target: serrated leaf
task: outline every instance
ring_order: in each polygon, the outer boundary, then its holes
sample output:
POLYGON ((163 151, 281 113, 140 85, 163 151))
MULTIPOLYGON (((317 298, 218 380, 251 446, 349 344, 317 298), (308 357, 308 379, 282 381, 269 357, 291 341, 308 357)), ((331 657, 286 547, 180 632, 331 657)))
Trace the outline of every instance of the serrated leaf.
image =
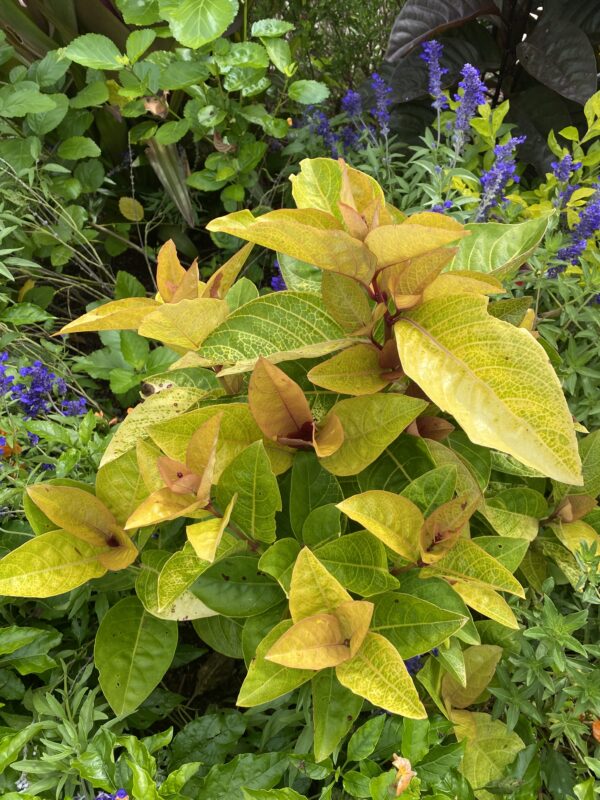
POLYGON ((398 652, 388 640, 376 633, 368 633, 360 650, 353 658, 336 667, 336 675, 340 683, 357 695, 362 696, 374 705, 390 712, 414 719, 426 719, 426 712, 420 700, 416 689, 401 657, 398 652))
POLYGON ((413 563, 419 559, 419 536, 423 522, 423 517, 417 506, 407 499, 386 491, 372 490, 348 498, 336 505, 341 511, 364 527, 392 550, 413 563))
POLYGON ((443 577, 461 580, 489 587, 499 591, 505 591, 524 598, 524 591, 520 584, 506 568, 472 541, 464 539, 458 539, 451 550, 438 562, 422 569, 421 573, 422 577, 443 577))
POLYGON ((256 541, 271 542, 275 540, 275 514, 282 509, 280 492, 263 443, 259 439, 241 452, 227 467, 221 475, 217 488, 216 496, 219 504, 224 507, 237 495, 237 500, 233 506, 231 517, 244 533, 256 541))
POLYGON ((64 55, 72 61, 85 67, 97 70, 105 70, 112 71, 121 69, 123 65, 123 57, 113 41, 107 37, 96 33, 88 33, 74 39, 64 50, 64 55))
POLYGON ((94 661, 99 673, 99 685, 115 714, 128 714, 134 711, 146 698, 159 682, 170 665, 177 645, 177 624, 173 621, 160 620, 148 613, 137 598, 129 597, 120 601, 107 612, 102 619, 96 637, 94 652, 94 661))
POLYGON ((378 394, 342 400, 333 407, 330 413, 336 415, 340 421, 344 432, 344 441, 340 448, 332 455, 321 459, 323 467, 338 476, 354 475, 369 466, 426 407, 426 403, 421 400, 403 395, 385 394, 378 394))
POLYGON ((250 664, 246 677, 241 688, 236 702, 238 706, 250 707, 269 702, 292 691, 310 679, 314 674, 313 670, 292 669, 266 660, 265 655, 284 632, 291 627, 292 621, 286 620, 275 626, 261 642, 257 648, 255 657, 250 664))
POLYGON ((347 342, 344 331, 325 310, 319 297, 305 292, 287 292, 283 291, 261 296, 231 313, 227 320, 209 335, 200 348, 199 354, 206 364, 233 365, 221 371, 221 375, 251 369, 259 357, 269 358, 272 363, 303 357, 325 355, 343 347, 347 342))
POLYGON ((450 266, 449 270, 473 270, 481 272, 493 273, 496 277, 507 278, 513 275, 527 260, 537 248, 546 233, 551 216, 532 218, 521 223, 511 224, 492 222, 467 224, 465 228, 471 234, 461 241, 457 253, 450 266))
POLYGON ((330 93, 328 88, 323 82, 312 80, 298 80, 291 83, 288 88, 288 92, 290 99, 302 104, 307 105, 319 104, 328 98, 330 93))
POLYGON ((459 631, 467 621, 467 617, 444 609, 417 597, 399 592, 389 592, 374 599, 375 609, 371 629, 387 638, 396 648, 404 660, 409 658, 426 653, 459 631))
POLYGON ((238 0, 219 0, 218 4, 210 0, 159 0, 160 17, 168 22, 173 36, 181 45, 195 50, 216 39, 224 33, 234 20, 238 9, 238 0))
POLYGON ((395 326, 396 340, 404 370, 440 408, 452 414, 473 442, 509 453, 525 464, 559 480, 580 484, 580 463, 572 420, 558 380, 543 349, 525 329, 517 328, 486 314, 487 298, 460 295, 432 300, 407 314, 395 326), (480 347, 483 339, 487 347, 480 347))

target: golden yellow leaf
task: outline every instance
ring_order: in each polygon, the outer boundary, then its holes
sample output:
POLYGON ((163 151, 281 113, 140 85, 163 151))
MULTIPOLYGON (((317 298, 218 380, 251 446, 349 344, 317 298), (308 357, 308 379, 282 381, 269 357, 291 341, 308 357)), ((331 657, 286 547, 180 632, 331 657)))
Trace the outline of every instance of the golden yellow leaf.
POLYGON ((487 312, 487 297, 463 294, 432 300, 407 313, 395 325, 396 341, 404 370, 439 408, 453 415, 473 442, 508 453, 526 465, 560 481, 581 485, 581 465, 571 417, 560 384, 544 350, 527 331, 490 316, 487 312))
POLYGON ((406 220, 402 225, 383 225, 371 231, 365 239, 365 244, 376 258, 379 269, 423 255, 459 239, 466 234, 462 229, 451 229, 428 227, 417 224, 407 224, 406 220))
POLYGON ((499 281, 491 275, 483 273, 453 271, 439 275, 423 291, 423 302, 439 297, 461 294, 476 294, 487 295, 504 293, 505 289, 499 281))
POLYGON ((365 698, 372 704, 389 712, 413 719, 425 719, 427 714, 403 660, 393 645, 381 635, 370 632, 366 637, 360 649, 353 658, 336 667, 336 675, 341 684, 356 694, 365 698))
POLYGON ((187 537, 195 552, 198 557, 211 563, 214 561, 217 550, 230 519, 233 508, 238 495, 234 495, 224 512, 223 517, 213 517, 188 526, 186 528, 187 537))
POLYGON ((454 258, 457 248, 441 247, 423 255, 414 257, 408 260, 402 261, 383 270, 379 278, 380 287, 387 290, 395 300, 397 307, 401 298, 405 296, 420 296, 427 286, 437 278, 443 269, 454 258))
POLYGON ((368 328, 371 322, 372 312, 371 308, 372 304, 365 289, 361 284, 349 277, 333 272, 323 272, 321 290, 324 307, 332 318, 348 333, 357 333, 368 328))
POLYGON ((156 524, 182 516, 187 516, 196 510, 202 508, 203 504, 197 500, 195 494, 181 495, 173 492, 166 487, 153 493, 141 503, 128 519, 124 529, 129 530, 156 524))
POLYGON ((349 644, 350 656, 353 657, 359 650, 369 630, 374 610, 374 606, 371 602, 362 600, 358 601, 352 601, 343 603, 335 609, 334 614, 339 621, 344 638, 349 644))
POLYGON ((250 254, 254 246, 251 242, 244 246, 232 256, 210 276, 203 290, 202 296, 223 299, 234 283, 250 254))
POLYGON ((392 550, 415 564, 419 559, 419 538, 424 519, 418 507, 406 498, 383 490, 371 490, 350 497, 337 504, 337 508, 364 527, 392 550))
POLYGON ((168 240, 159 251, 157 259, 157 284, 160 295, 163 301, 167 303, 171 301, 178 287, 185 276, 185 271, 178 258, 175 244, 173 240, 168 240))
POLYGON ((426 519, 421 530, 420 543, 422 560, 426 563, 431 563, 440 559, 453 546, 455 541, 464 531, 470 518, 476 511, 480 501, 479 496, 471 500, 468 494, 463 494, 443 504, 433 511, 426 519))
POLYGON ((487 687, 495 674, 496 668, 502 656, 502 648, 496 645, 474 645, 463 650, 466 680, 462 686, 455 677, 449 674, 443 676, 441 688, 441 693, 446 706, 449 710, 453 708, 461 709, 471 705, 480 697, 487 687))
POLYGON ((138 331, 140 335, 160 341, 170 346, 193 350, 197 350, 206 337, 226 319, 229 313, 229 308, 225 301, 208 298, 198 298, 191 300, 185 299, 175 303, 169 303, 161 305, 146 316, 139 326, 138 331))
POLYGON ((338 417, 331 412, 325 419, 323 425, 313 427, 313 436, 312 443, 316 453, 320 457, 325 457, 333 455, 343 444, 345 434, 341 423, 338 417))
POLYGON ((289 604, 291 617, 294 623, 307 617, 323 613, 332 613, 341 605, 352 600, 349 594, 309 549, 305 547, 300 551, 293 568, 289 594, 289 604))
POLYGON ((317 614, 298 621, 277 640, 264 657, 268 660, 290 668, 318 670, 338 665, 350 658, 350 642, 344 636, 340 622, 334 614, 317 614))
POLYGON ((350 276, 366 284, 370 281, 376 266, 375 258, 365 245, 352 237, 342 228, 342 224, 331 214, 312 208, 299 209, 279 209, 255 218, 249 210, 240 211, 215 219, 206 226, 209 231, 227 233, 293 257, 325 270, 330 270, 350 276))
POLYGON ((194 300, 199 297, 200 289, 205 287, 200 281, 198 263, 196 259, 185 273, 181 281, 174 292, 169 303, 177 303, 183 300, 194 300))
POLYGON ((144 209, 141 203, 134 198, 130 197, 120 197, 118 203, 119 209, 123 217, 128 220, 134 222, 139 222, 143 220, 144 216, 144 209))
POLYGON ((590 546, 596 545, 596 552, 600 554, 600 536, 593 527, 583 520, 578 520, 569 523, 559 522, 550 526, 559 540, 571 553, 575 554, 579 552, 582 544, 590 546))
POLYGON ((28 487, 27 492, 32 501, 58 528, 66 530, 74 536, 93 545, 103 546, 112 535, 120 529, 113 515, 100 500, 88 492, 78 488, 40 483, 28 487))
POLYGON ((86 332, 106 330, 137 330, 146 316, 159 307, 160 303, 153 299, 136 297, 118 300, 104 304, 85 314, 61 328, 56 335, 60 335, 77 332, 86 332))
POLYGON ((491 588, 462 581, 453 581, 452 586, 453 590, 462 598, 466 605, 485 616, 509 628, 517 630, 519 626, 513 611, 504 598, 491 588))
POLYGON ((331 391, 357 396, 371 394, 379 391, 387 386, 388 382, 381 377, 382 370, 379 361, 379 351, 372 344, 360 343, 341 352, 312 368, 308 374, 308 378, 315 384, 331 391))

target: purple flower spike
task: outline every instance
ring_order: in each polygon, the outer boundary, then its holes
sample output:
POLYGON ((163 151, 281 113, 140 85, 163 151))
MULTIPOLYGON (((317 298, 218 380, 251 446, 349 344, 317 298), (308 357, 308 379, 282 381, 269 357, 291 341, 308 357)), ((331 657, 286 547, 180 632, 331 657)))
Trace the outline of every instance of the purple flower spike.
POLYGON ((516 173, 517 168, 514 156, 515 148, 525 142, 526 136, 512 137, 503 145, 497 145, 494 149, 495 161, 491 169, 482 174, 481 179, 483 190, 475 221, 480 222, 488 218, 490 210, 505 200, 504 192, 509 181, 519 182, 519 177, 516 173))
POLYGON ((429 79, 428 83, 429 93, 433 99, 432 105, 434 109, 440 111, 448 107, 448 101, 442 90, 441 81, 444 74, 448 73, 448 69, 441 67, 440 60, 443 53, 443 46, 437 40, 431 40, 423 44, 420 56, 428 65, 428 73, 429 79))
POLYGON ((392 90, 378 73, 373 73, 371 77, 371 86, 374 91, 375 97, 375 106, 371 112, 378 124, 382 135, 387 136, 389 132, 390 115, 389 109, 392 102, 391 97, 392 90))
POLYGON ((459 83, 459 88, 462 92, 457 93, 454 98, 459 104, 456 110, 456 115, 453 138, 456 151, 460 152, 469 136, 470 128, 470 122, 477 112, 477 107, 485 102, 485 86, 478 71, 473 65, 466 63, 461 71, 462 79, 459 83))
POLYGON ((357 92, 349 89, 341 100, 341 108, 349 117, 353 119, 360 116, 362 112, 362 102, 361 95, 357 92))
POLYGON ((557 256, 559 259, 575 265, 578 264, 580 257, 586 249, 590 241, 596 237, 600 228, 600 183, 594 184, 595 192, 589 199, 586 205, 581 212, 579 220, 577 224, 571 232, 571 243, 558 251, 557 256))

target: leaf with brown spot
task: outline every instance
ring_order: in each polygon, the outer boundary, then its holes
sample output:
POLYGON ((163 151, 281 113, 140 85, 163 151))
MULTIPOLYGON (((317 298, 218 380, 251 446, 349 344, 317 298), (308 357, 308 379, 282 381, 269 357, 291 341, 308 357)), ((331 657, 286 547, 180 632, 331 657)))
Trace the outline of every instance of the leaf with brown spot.
POLYGON ((179 286, 185 277, 186 271, 181 264, 177 255, 176 247, 174 241, 170 239, 160 248, 157 258, 157 272, 156 276, 158 289, 161 297, 164 302, 171 302, 179 286))
POLYGON ((463 494, 438 507, 425 521, 422 527, 420 536, 421 558, 427 563, 432 563, 438 560, 453 547, 454 543, 463 532, 470 518, 476 510, 479 504, 479 498, 472 499, 469 494, 463 494))

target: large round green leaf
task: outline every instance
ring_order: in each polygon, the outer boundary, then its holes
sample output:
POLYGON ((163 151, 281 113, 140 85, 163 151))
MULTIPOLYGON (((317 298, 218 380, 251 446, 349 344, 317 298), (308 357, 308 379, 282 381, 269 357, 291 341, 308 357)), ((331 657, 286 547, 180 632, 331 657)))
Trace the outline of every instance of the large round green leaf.
POLYGON ((179 43, 189 48, 196 49, 218 38, 229 26, 235 18, 238 8, 238 0, 159 0, 160 16, 168 22, 174 37, 179 43))

